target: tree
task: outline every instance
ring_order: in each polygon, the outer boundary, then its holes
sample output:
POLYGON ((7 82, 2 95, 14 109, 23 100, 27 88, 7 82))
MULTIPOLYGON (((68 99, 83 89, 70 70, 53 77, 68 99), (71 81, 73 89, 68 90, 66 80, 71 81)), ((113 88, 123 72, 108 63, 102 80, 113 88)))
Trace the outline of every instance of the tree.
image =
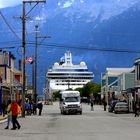
POLYGON ((92 95, 97 96, 98 94, 101 90, 101 85, 94 82, 90 82, 86 84, 83 88, 82 96, 89 97, 92 93, 92 95))
POLYGON ((76 88, 75 90, 80 92, 80 93, 81 98, 83 94, 83 88, 76 88))
POLYGON ((55 91, 57 92, 53 92, 53 96, 55 99, 59 98, 60 93, 59 95, 60 91, 55 91))

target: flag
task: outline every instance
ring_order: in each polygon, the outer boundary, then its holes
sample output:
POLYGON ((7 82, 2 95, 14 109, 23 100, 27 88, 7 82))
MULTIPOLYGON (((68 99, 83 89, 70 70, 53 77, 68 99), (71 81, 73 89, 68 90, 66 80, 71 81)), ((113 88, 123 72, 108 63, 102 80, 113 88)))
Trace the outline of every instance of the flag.
POLYGON ((26 64, 29 62, 31 65, 33 62, 33 58, 31 57, 27 57, 26 60, 26 64))

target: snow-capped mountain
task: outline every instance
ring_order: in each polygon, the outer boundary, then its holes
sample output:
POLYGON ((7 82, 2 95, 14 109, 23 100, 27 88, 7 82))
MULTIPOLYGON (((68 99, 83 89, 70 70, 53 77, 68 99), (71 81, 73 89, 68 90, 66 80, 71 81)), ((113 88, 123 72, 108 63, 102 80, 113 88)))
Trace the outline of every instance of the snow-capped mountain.
MULTIPOLYGON (((59 0, 55 3, 56 7, 54 14, 56 15, 62 12, 64 12, 64 15, 67 17, 73 16, 77 14, 80 15, 76 18, 80 18, 83 15, 87 15, 89 19, 89 21, 94 22, 96 18, 100 15, 102 15, 101 20, 105 20, 111 18, 109 17, 115 16, 122 13, 123 12, 128 8, 132 6, 138 2, 138 0, 87 0, 59 0)), ((54 13, 50 13, 51 16, 54 13)))

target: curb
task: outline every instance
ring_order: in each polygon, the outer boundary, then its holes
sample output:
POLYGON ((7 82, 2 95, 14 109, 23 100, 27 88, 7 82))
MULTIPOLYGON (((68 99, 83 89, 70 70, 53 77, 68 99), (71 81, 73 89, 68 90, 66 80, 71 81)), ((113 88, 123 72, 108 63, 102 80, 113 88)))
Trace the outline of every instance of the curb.
POLYGON ((2 117, 4 118, 0 118, 0 124, 3 123, 7 121, 7 117, 2 117))
MULTIPOLYGON (((0 124, 6 122, 7 120, 7 115, 6 117, 0 118, 0 124)), ((19 114, 18 118, 22 118, 21 114, 20 116, 19 114)))

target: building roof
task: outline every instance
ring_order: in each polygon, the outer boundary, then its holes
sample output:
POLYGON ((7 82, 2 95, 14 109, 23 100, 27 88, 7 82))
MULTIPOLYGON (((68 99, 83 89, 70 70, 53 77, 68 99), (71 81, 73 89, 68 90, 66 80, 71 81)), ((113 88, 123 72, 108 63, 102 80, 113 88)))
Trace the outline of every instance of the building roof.
POLYGON ((134 67, 130 67, 132 68, 106 68, 106 73, 107 71, 108 76, 118 76, 123 73, 129 73, 133 71, 134 71, 134 67))
POLYGON ((135 68, 133 67, 129 68, 106 68, 106 72, 102 78, 102 79, 106 79, 106 76, 111 77, 116 77, 124 73, 129 73, 133 72, 135 68))

